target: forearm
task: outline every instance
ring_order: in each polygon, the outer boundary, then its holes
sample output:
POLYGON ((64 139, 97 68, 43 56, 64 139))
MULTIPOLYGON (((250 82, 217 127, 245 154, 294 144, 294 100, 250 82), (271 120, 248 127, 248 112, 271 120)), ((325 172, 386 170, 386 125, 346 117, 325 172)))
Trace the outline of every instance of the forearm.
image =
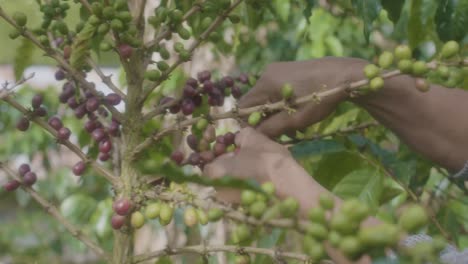
POLYGON ((377 92, 351 100, 365 109, 382 124, 394 132, 398 137, 415 151, 429 159, 453 172, 460 170, 468 158, 468 137, 466 133, 468 129, 468 119, 466 115, 468 111, 468 92, 460 89, 450 89, 436 85, 431 85, 431 89, 425 93, 418 91, 415 87, 415 78, 406 75, 386 79, 384 88, 377 92))

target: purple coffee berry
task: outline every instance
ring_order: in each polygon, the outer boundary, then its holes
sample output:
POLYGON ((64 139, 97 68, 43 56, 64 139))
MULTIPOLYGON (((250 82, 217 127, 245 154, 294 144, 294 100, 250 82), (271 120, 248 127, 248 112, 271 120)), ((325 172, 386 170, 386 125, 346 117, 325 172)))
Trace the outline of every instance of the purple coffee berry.
POLYGON ((114 121, 112 121, 108 128, 109 133, 113 136, 115 137, 119 135, 120 128, 120 124, 118 122, 114 121))
POLYGON ((22 178, 27 172, 31 171, 31 169, 29 165, 29 164, 24 163, 22 164, 18 167, 18 173, 22 178))
POLYGON ((126 218, 125 216, 117 215, 113 215, 111 219, 111 225, 113 229, 118 230, 125 224, 126 218))
POLYGON ((109 153, 112 149, 112 144, 111 140, 107 139, 102 141, 99 143, 99 151, 102 153, 109 153))
POLYGON ((229 132, 224 135, 224 142, 226 145, 230 145, 235 143, 235 134, 231 132, 229 132))
POLYGON ((133 52, 133 48, 130 46, 126 44, 121 44, 118 48, 118 49, 120 56, 124 59, 129 59, 131 56, 133 52))
POLYGON ((111 93, 107 95, 106 94, 105 101, 109 104, 115 106, 119 104, 120 104, 121 100, 122 100, 121 96, 115 93, 111 93))
POLYGON ((185 97, 195 97, 193 96, 197 95, 197 91, 194 87, 187 85, 184 88, 183 93, 185 97))
POLYGON ((203 163, 206 164, 207 164, 214 160, 215 156, 213 152, 211 151, 205 151, 200 153, 200 157, 203 163))
POLYGON ((209 94, 212 93, 215 88, 214 83, 209 80, 207 80, 203 82, 203 90, 204 92, 209 94))
POLYGON ((41 94, 35 94, 32 99, 31 102, 33 108, 35 109, 40 107, 41 106, 43 102, 43 98, 41 94))
POLYGON ((184 159, 184 154, 180 151, 174 151, 171 155, 171 159, 177 164, 179 165, 182 164, 182 163, 184 159))
POLYGON ((132 204, 131 201, 125 198, 121 198, 113 202, 113 211, 119 215, 124 216, 129 214, 132 208, 132 204))
POLYGON ((92 131, 91 135, 93 139, 97 142, 101 142, 105 137, 106 139, 106 134, 104 130, 105 129, 99 128, 92 131))
POLYGON ((17 129, 21 131, 26 131, 29 127, 30 123, 28 119, 25 117, 23 117, 17 122, 16 127, 17 129))
POLYGON ((229 76, 225 76, 223 79, 223 81, 227 88, 228 87, 232 87, 234 84, 234 80, 233 78, 229 76))
POLYGON ((238 99, 242 96, 242 92, 240 88, 239 87, 235 85, 235 87, 234 85, 231 89, 232 96, 237 99, 238 99))
POLYGON ((217 156, 224 154, 226 151, 226 146, 225 144, 219 143, 218 142, 214 144, 213 151, 216 157, 217 156))
POLYGON ((195 109, 195 105, 193 101, 193 100, 187 98, 182 101, 182 107, 181 105, 182 113, 185 115, 189 115, 193 113, 195 109))
POLYGON ((3 185, 4 190, 8 192, 11 192, 15 190, 21 185, 19 181, 15 180, 11 180, 9 181, 3 185))
POLYGON ((95 97, 91 97, 86 100, 86 110, 90 112, 94 112, 95 111, 99 108, 100 104, 100 103, 99 99, 95 97))
POLYGON ((107 161, 108 159, 109 161, 110 155, 109 153, 104 153, 100 152, 98 156, 98 159, 103 162, 107 161))
POLYGON ((58 81, 64 80, 66 76, 65 72, 62 70, 57 70, 55 73, 55 79, 58 81))
POLYGON ((75 109, 80 105, 80 104, 74 96, 73 96, 69 98, 68 97, 67 103, 70 108, 74 110, 75 109))
POLYGON ((74 165, 72 169, 73 174, 77 176, 80 176, 85 172, 86 168, 86 164, 82 161, 80 161, 74 165))
POLYGON ((196 166, 199 165, 201 161, 200 154, 196 152, 192 152, 194 153, 191 153, 188 159, 189 164, 194 165, 192 166, 196 166))
POLYGON ((57 132, 57 138, 60 140, 67 140, 69 139, 71 135, 71 130, 66 127, 61 127, 57 132))
POLYGON ((74 108, 74 113, 76 118, 81 119, 87 114, 86 105, 84 104, 79 105, 75 110, 74 108))
POLYGON ((190 77, 188 80, 187 78, 186 85, 188 85, 194 88, 198 88, 198 81, 194 78, 190 77))
POLYGON ((196 136, 192 134, 191 134, 187 136, 186 141, 188 145, 192 150, 196 151, 198 148, 198 144, 199 144, 198 140, 196 136))
POLYGON ((23 178, 23 184, 27 186, 32 186, 37 180, 37 175, 33 172, 30 171, 26 173, 23 178))
POLYGON ((33 114, 40 117, 45 117, 47 114, 47 110, 43 107, 41 105, 41 107, 34 109, 33 114))
POLYGON ((58 131, 59 129, 63 127, 63 124, 59 117, 54 116, 50 118, 49 117, 48 123, 51 127, 58 131))
POLYGON ((238 77, 238 81, 242 83, 243 84, 248 84, 249 80, 248 74, 247 76, 245 73, 243 73, 238 77))
POLYGON ((192 98, 193 104, 194 102, 195 107, 197 107, 201 106, 202 102, 203 104, 203 99, 201 95, 198 94, 192 98))
POLYGON ((84 126, 85 129, 88 133, 92 133, 96 127, 96 122, 93 120, 90 120, 86 121, 86 122, 84 126))
POLYGON ((211 79, 211 73, 208 71, 201 71, 203 72, 199 72, 197 75, 198 80, 203 83, 205 81, 211 79))

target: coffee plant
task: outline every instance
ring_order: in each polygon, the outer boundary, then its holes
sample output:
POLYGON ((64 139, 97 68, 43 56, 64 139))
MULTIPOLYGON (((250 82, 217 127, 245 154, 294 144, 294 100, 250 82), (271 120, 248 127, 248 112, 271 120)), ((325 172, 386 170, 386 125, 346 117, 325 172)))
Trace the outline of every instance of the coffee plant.
POLYGON ((321 194, 317 207, 309 208, 303 215, 296 197, 278 197, 274 183, 239 179, 229 176, 214 180, 203 175, 204 167, 226 153, 237 153, 236 136, 241 126, 257 126, 271 114, 285 109, 292 115, 299 104, 319 104, 328 97, 342 93, 354 98, 374 93, 383 88, 387 79, 405 74, 415 77, 414 88, 423 93, 429 91, 432 84, 439 84, 449 89, 468 89, 467 27, 468 1, 441 0, 387 1, 342 0, 338 1, 166 0, 36 0, 27 14, 10 3, 0 3, 0 16, 9 31, 3 41, 17 50, 12 61, 16 79, 3 83, 0 92, 0 165, 3 188, 0 194, 8 206, 17 205, 14 221, 1 222, 0 255, 9 263, 64 262, 67 250, 88 256, 87 263, 341 263, 366 260, 373 263, 439 263, 442 250, 452 246, 461 249, 468 247, 468 199, 465 179, 454 179, 446 170, 414 153, 387 129, 378 124, 368 113, 348 102, 342 103, 330 117, 292 135, 281 135, 276 141, 287 146, 298 161, 318 182, 344 202, 338 207, 332 194, 321 194), (370 62, 362 70, 362 79, 303 96, 296 96, 293 84, 283 83, 281 100, 241 109, 237 103, 255 84, 266 64, 280 60, 300 60, 323 57, 328 55, 362 57, 370 62), (37 77, 25 70, 35 62, 54 66, 53 77, 61 87, 39 91, 28 84, 37 77), (217 199, 215 190, 226 187, 241 189, 241 199, 237 205, 217 199), (432 238, 410 247, 401 243, 404 237, 422 233, 432 238), (101 67, 106 64, 120 67, 118 82, 101 67), (32 199, 52 218, 53 223, 28 202, 32 199), (229 56, 236 66, 227 71, 221 68, 229 56), (75 162, 57 169, 54 159, 75 162), (342 262, 331 257, 330 248, 344 256, 342 262), (361 225, 375 216, 380 224, 369 226, 361 225), (98 82, 91 81, 95 74, 109 91, 103 92, 98 82), (192 73, 185 65, 206 64, 192 73), (200 49, 213 55, 208 59, 196 55, 200 49), (140 239, 151 245, 141 246, 140 239))

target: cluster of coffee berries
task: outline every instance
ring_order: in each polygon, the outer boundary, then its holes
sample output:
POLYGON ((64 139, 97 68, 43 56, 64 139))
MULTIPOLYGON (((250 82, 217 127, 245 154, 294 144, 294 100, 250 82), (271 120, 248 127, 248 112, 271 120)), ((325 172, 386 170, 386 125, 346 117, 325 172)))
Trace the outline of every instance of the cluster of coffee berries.
POLYGON ((20 179, 19 181, 15 179, 9 181, 3 185, 4 190, 10 192, 15 190, 23 184, 25 186, 31 186, 37 181, 37 177, 36 173, 32 172, 30 167, 29 164, 21 164, 18 168, 18 174, 20 179))
POLYGON ((18 120, 17 125, 16 123, 16 128, 21 131, 25 131, 29 128, 30 124, 30 123, 29 118, 30 118, 39 117, 45 117, 47 114, 47 110, 42 106, 43 102, 43 98, 41 94, 36 94, 32 99, 31 103, 32 107, 32 110, 28 119, 28 117, 24 116, 18 120))

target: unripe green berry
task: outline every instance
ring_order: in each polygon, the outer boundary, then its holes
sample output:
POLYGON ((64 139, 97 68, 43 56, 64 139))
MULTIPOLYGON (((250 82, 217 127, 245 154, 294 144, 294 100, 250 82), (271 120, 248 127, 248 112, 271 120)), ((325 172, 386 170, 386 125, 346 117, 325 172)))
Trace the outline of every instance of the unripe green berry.
POLYGON ((249 213, 253 216, 257 218, 259 218, 263 215, 267 208, 267 206, 265 202, 261 201, 255 201, 254 203, 250 205, 249 209, 249 213))
POLYGON ((234 259, 234 264, 249 264, 251 263, 250 256, 246 254, 241 254, 243 255, 236 255, 234 259))
POLYGON ((421 78, 416 78, 415 81, 415 85, 416 89, 422 92, 426 92, 429 91, 430 86, 428 82, 425 79, 421 78))
POLYGON ((201 119, 197 121, 196 126, 197 129, 200 130, 205 130, 206 128, 209 124, 208 120, 204 118, 201 118, 201 119))
POLYGON ((396 47, 394 53, 395 53, 395 57, 399 60, 409 60, 412 58, 412 54, 411 50, 408 46, 404 45, 400 45, 396 47))
POLYGON ((174 47, 173 45, 175 51, 178 53, 184 50, 185 49, 183 43, 179 42, 174 43, 174 47))
POLYGON ((288 83, 287 83, 282 87, 281 92, 283 99, 288 100, 286 99, 290 99, 293 95, 293 91, 294 93, 292 85, 288 83))
POLYGON ((261 113, 259 112, 254 112, 250 114, 248 120, 249 125, 254 126, 255 126, 260 122, 261 118, 261 113))
POLYGON ((369 214, 370 210, 367 205, 355 198, 347 200, 345 200, 342 205, 341 210, 344 214, 348 216, 351 220, 358 222, 359 222, 366 218, 369 214))
POLYGON ((274 195, 276 190, 275 185, 271 182, 266 182, 262 184, 261 187, 262 190, 269 195, 274 195))
POLYGON ((198 220, 196 212, 194 208, 192 207, 190 207, 186 209, 184 213, 184 222, 188 227, 192 227, 198 223, 198 220))
POLYGON ((114 18, 115 14, 115 10, 114 8, 110 6, 106 6, 105 8, 104 6, 102 13, 104 18, 110 20, 114 18))
POLYGON ((9 33, 9 37, 14 40, 14 39, 18 38, 21 34, 21 32, 15 29, 9 33))
POLYGON ((450 71, 448 67, 444 65, 439 65, 437 69, 437 73, 441 78, 445 78, 444 79, 449 77, 450 71))
POLYGON ((310 221, 316 223, 325 224, 326 222, 326 214, 325 210, 321 207, 314 207, 310 209, 308 213, 308 217, 310 221))
POLYGON ((104 24, 100 24, 97 30, 100 35, 104 35, 108 33, 110 29, 109 25, 106 23, 102 23, 104 24))
POLYGON ((240 243, 246 241, 251 235, 250 231, 247 225, 243 224, 238 224, 240 225, 236 226, 234 230, 232 236, 234 244, 235 243, 240 243))
POLYGON ((99 47, 101 51, 109 51, 113 48, 111 44, 107 42, 101 42, 99 47))
POLYGON ((131 216, 131 220, 130 222, 132 227, 136 229, 137 229, 141 228, 144 224, 145 223, 145 219, 142 213, 138 211, 134 211, 131 216))
POLYGON ((243 190, 241 194, 241 203, 246 206, 250 205, 255 202, 256 198, 256 193, 254 191, 248 190, 243 190))
POLYGON ((342 238, 342 239, 339 244, 338 248, 347 256, 352 259, 356 258, 361 252, 362 250, 362 246, 358 238, 353 236, 349 236, 342 238))
POLYGON ((370 226, 361 228, 358 233, 358 238, 361 244, 364 246, 377 248, 395 245, 399 241, 400 235, 399 229, 394 225, 386 223, 384 223, 374 226, 370 226))
POLYGON ((15 12, 12 17, 15 22, 18 26, 23 27, 27 24, 27 17, 25 13, 21 12, 15 12))
POLYGON ((120 10, 124 10, 128 9, 128 4, 127 0, 115 0, 114 5, 115 9, 120 10))
POLYGON ((160 219, 160 223, 164 226, 170 223, 172 219, 174 211, 174 207, 173 209, 169 204, 165 203, 162 203, 160 211, 160 216, 159 214, 160 219))
POLYGON ((233 15, 229 15, 228 19, 232 22, 230 23, 236 24, 240 22, 240 17, 238 15, 232 14, 233 15))
POLYGON ((393 55, 391 52, 385 51, 379 57, 378 63, 380 67, 384 68, 385 69, 389 68, 393 63, 393 55))
POLYGON ((403 73, 410 73, 412 72, 413 62, 411 60, 403 59, 398 62, 398 69, 403 73))
POLYGON ((365 66, 364 71, 365 76, 369 79, 371 79, 377 77, 380 73, 380 68, 378 67, 374 64, 369 64, 365 66))
POLYGON ((175 9, 171 11, 169 15, 170 19, 175 23, 179 23, 181 22, 183 18, 183 14, 181 10, 177 9, 175 9))
POLYGON ((209 221, 214 222, 218 221, 219 220, 223 217, 224 213, 221 209, 217 208, 213 208, 208 211, 208 217, 209 221))
POLYGON ((319 196, 319 203, 322 208, 326 210, 330 210, 333 209, 334 205, 334 199, 332 195, 327 193, 321 193, 319 196))
POLYGON ((161 75, 160 71, 156 70, 148 70, 145 74, 145 78, 149 80, 154 82, 159 80, 161 76, 161 75))
POLYGON ((308 227, 307 228, 307 233, 319 241, 322 241, 326 239, 328 235, 328 230, 322 224, 314 223, 310 223, 308 227))
POLYGON ((417 76, 421 76, 427 73, 429 69, 424 61, 417 61, 413 63, 412 73, 417 76))
MULTIPOLYGON (((191 54, 190 52, 186 50, 182 50, 179 54, 180 59, 185 62, 190 61, 191 59, 191 54)), ((227 88, 226 90, 228 90, 227 88)))
POLYGON ((99 17, 102 16, 103 7, 101 3, 97 2, 95 2, 91 4, 91 9, 93 14, 99 17))
POLYGON ((91 15, 88 19, 88 23, 89 23, 94 26, 98 26, 101 22, 99 18, 95 15, 91 15))
POLYGON ((121 12, 117 13, 116 17, 124 23, 128 23, 132 21, 132 17, 130 12, 126 11, 121 12))
POLYGON ((376 77, 372 79, 369 84, 369 88, 373 91, 377 91, 384 87, 384 82, 383 78, 380 77, 376 77))
POLYGON ((290 217, 295 215, 298 211, 299 207, 299 203, 295 198, 289 197, 287 198, 281 202, 280 207, 281 214, 286 217, 290 217))
POLYGON ((191 36, 189 31, 182 26, 180 26, 177 28, 177 32, 182 39, 187 40, 191 37, 189 36, 191 36))
POLYGON ((158 218, 161 210, 161 204, 157 202, 156 203, 152 203, 146 206, 145 212, 145 216, 149 219, 153 219, 158 218))
POLYGON ((213 21, 214 20, 210 17, 204 17, 201 23, 201 27, 204 29, 208 28, 211 24, 213 21))
POLYGON ((340 242, 342 238, 340 234, 338 232, 334 231, 330 231, 328 236, 328 240, 331 245, 336 248, 337 247, 338 247, 340 242))
POLYGON ((169 69, 169 64, 168 66, 167 62, 163 61, 160 61, 156 63, 159 70, 163 72, 169 69))
POLYGON ((399 224, 405 231, 410 232, 415 232, 426 225, 427 225, 428 221, 428 217, 423 207, 415 204, 408 207, 403 211, 399 219, 399 224))
POLYGON ((170 54, 168 50, 164 47, 160 47, 159 51, 158 51, 162 59, 166 60, 170 58, 170 54))
POLYGON ((124 24, 118 19, 112 19, 111 23, 110 24, 110 28, 111 26, 112 30, 116 31, 120 31, 124 29, 124 24))
POLYGON ((460 48, 459 44, 455 41, 449 41, 445 43, 442 48, 441 53, 440 53, 442 58, 450 58, 457 54, 458 53, 460 48))
POLYGON ((196 210, 197 216, 197 217, 199 224, 204 225, 206 225, 208 222, 208 217, 204 210, 198 209, 196 210))

